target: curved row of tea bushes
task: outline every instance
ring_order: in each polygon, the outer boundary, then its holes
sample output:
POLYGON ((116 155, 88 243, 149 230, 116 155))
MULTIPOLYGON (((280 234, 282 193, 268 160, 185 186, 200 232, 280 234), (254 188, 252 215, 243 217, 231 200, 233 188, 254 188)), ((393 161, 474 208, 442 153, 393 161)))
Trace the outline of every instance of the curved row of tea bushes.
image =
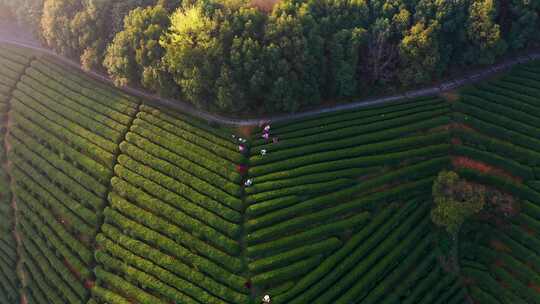
POLYGON ((7 151, 5 151, 6 145, 4 140, 9 122, 8 112, 10 109, 10 100, 17 83, 32 59, 32 55, 16 52, 11 48, 6 45, 0 44, 0 137, 2 140, 0 144, 0 304, 6 304, 17 303, 19 300, 19 294, 18 287, 20 284, 16 272, 16 267, 18 259, 17 255, 16 242, 13 231, 15 225, 13 203, 13 196, 10 183, 11 173, 7 171, 7 151))
MULTIPOLYGON (((274 132, 285 138, 294 138, 312 134, 321 131, 334 130, 353 125, 360 125, 377 121, 381 121, 403 115, 417 112, 421 112, 423 108, 427 109, 431 109, 432 107, 445 106, 441 98, 427 97, 421 97, 402 101, 390 104, 371 106, 355 110, 350 110, 321 114, 314 117, 304 118, 286 122, 271 123, 271 133, 274 132)), ((264 141, 258 137, 263 133, 254 133, 257 137, 253 142, 253 146, 258 146, 264 144, 264 141)))
POLYGON ((94 241, 102 220, 102 216, 117 154, 119 150, 118 146, 136 113, 138 105, 135 99, 122 97, 110 89, 94 89, 86 87, 93 81, 86 77, 80 78, 80 83, 71 80, 71 71, 41 58, 31 61, 18 82, 10 100, 12 125, 7 139, 11 147, 9 157, 15 193, 20 213, 20 229, 23 251, 22 262, 27 272, 24 284, 25 297, 39 299, 43 297, 50 303, 86 303, 90 296, 88 288, 93 285, 94 277, 93 268, 96 262, 94 258, 94 241))
POLYGON ((247 268, 242 258, 241 236, 244 207, 242 199, 241 175, 235 169, 246 160, 224 130, 203 128, 199 127, 199 123, 179 115, 160 113, 157 109, 142 105, 129 131, 119 146, 120 150, 114 170, 115 176, 111 179, 112 191, 108 196, 109 204, 104 213, 105 223, 97 237, 99 248, 96 254, 98 265, 96 272, 98 283, 93 290, 94 297, 104 302, 121 303, 134 299, 141 303, 248 303, 250 290, 245 287, 244 273, 247 268))
MULTIPOLYGON (((442 169, 448 167, 451 134, 445 126, 450 125, 449 106, 438 99, 426 98, 398 104, 364 109, 338 115, 325 115, 288 124, 271 124, 270 135, 279 139, 277 143, 256 138, 251 144, 248 175, 254 183, 246 188, 246 220, 244 228, 250 280, 258 288, 277 294, 272 301, 278 303, 353 303, 367 297, 371 302, 382 301, 388 296, 380 292, 397 283, 395 278, 382 284, 386 274, 393 271, 406 257, 403 253, 411 251, 413 244, 420 244, 412 260, 425 256, 431 241, 428 231, 429 222, 420 218, 427 216, 426 209, 420 208, 400 231, 385 239, 401 221, 389 221, 391 206, 403 205, 401 220, 416 206, 416 200, 425 200, 430 191, 434 176, 442 169)), ((443 289, 432 294, 443 294, 443 289)), ((405 275, 402 269, 395 273, 405 275)))
POLYGON ((476 221, 467 225, 460 238, 464 238, 460 243, 460 260, 462 273, 467 283, 470 298, 480 303, 540 303, 540 298, 536 289, 540 281, 540 243, 536 235, 540 228, 540 193, 532 187, 538 177, 535 170, 540 160, 540 121, 536 114, 540 109, 540 81, 525 65, 514 70, 502 78, 464 90, 464 97, 458 102, 453 104, 455 110, 454 119, 464 126, 452 131, 453 136, 461 142, 453 147, 452 153, 497 169, 496 173, 490 172, 479 172, 470 168, 458 168, 457 172, 468 180, 491 186, 511 195, 516 201, 517 214, 500 214, 498 221, 493 221, 489 217, 482 222, 476 221))

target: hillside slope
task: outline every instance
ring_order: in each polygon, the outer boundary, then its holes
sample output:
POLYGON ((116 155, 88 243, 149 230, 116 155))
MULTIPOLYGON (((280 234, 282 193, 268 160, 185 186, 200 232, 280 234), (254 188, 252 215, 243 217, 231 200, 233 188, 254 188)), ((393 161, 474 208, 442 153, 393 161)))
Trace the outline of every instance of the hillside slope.
POLYGON ((263 294, 270 294, 274 303, 465 303, 470 297, 478 303, 540 303, 538 283, 540 271, 538 227, 540 210, 539 166, 540 162, 540 64, 535 62, 514 70, 505 77, 463 90, 460 101, 449 102, 437 97, 421 98, 358 110, 326 114, 289 123, 272 124, 269 139, 262 139, 260 128, 253 131, 241 153, 237 138, 244 131, 215 127, 178 113, 168 113, 62 66, 50 58, 11 47, 0 46, 0 92, 4 122, 5 153, 0 192, 0 303, 16 303, 19 296, 27 303, 258 303, 263 294), (459 271, 450 271, 439 261, 438 234, 429 217, 432 183, 440 170, 452 168, 471 180, 494 186, 522 202, 519 213, 506 216, 501 222, 479 217, 467 224, 460 238, 459 271))

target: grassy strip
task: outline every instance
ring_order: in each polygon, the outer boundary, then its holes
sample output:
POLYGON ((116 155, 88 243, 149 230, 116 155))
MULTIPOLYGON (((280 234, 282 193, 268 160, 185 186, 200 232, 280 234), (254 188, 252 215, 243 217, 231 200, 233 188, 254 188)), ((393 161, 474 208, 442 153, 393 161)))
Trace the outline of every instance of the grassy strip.
POLYGON ((372 195, 361 199, 355 200, 330 208, 286 221, 273 226, 258 230, 252 233, 248 234, 246 239, 248 243, 253 244, 277 237, 289 231, 297 229, 301 227, 306 227, 316 223, 323 222, 329 218, 333 218, 354 212, 371 208, 375 205, 386 200, 399 199, 404 199, 429 190, 430 186, 434 178, 427 178, 416 182, 403 185, 399 187, 372 195), (405 196, 402 191, 409 191, 405 196))
POLYGON ((27 65, 30 59, 31 55, 27 53, 27 48, 13 47, 9 45, 1 45, 0 50, 0 56, 18 64, 25 66, 27 65))
MULTIPOLYGON (((199 157, 196 159, 187 159, 176 154, 167 149, 153 143, 149 140, 134 133, 129 133, 128 138, 129 143, 134 145, 161 160, 161 161, 168 162, 166 169, 173 168, 181 168, 186 171, 191 173, 201 179, 216 186, 234 196, 240 196, 241 192, 241 188, 238 184, 241 178, 239 174, 235 171, 230 171, 223 167, 212 162, 208 163, 203 158, 199 157), (224 175, 223 177, 219 172, 224 175)), ((122 143, 120 147, 122 148, 122 143)))
MULTIPOLYGON (((175 135, 177 141, 184 141, 203 148, 220 156, 220 157, 236 163, 240 163, 244 160, 244 156, 239 153, 236 145, 232 146, 229 142, 226 148, 195 133, 191 133, 170 123, 167 121, 154 116, 145 112, 139 112, 136 117, 140 120, 145 122, 140 125, 148 126, 152 126, 154 131, 161 131, 164 136, 175 135)), ((193 132, 193 129, 189 130, 193 132)))
MULTIPOLYGON (((475 257, 475 259, 483 264, 490 265, 496 261, 494 260, 502 259, 506 267, 519 266, 519 262, 515 266, 515 260, 508 256, 497 252, 489 248, 470 243, 462 244, 462 250, 467 250, 467 255, 471 255, 475 257), (507 264, 509 262, 512 264, 507 264)), ((464 270, 464 274, 471 277, 479 287, 485 290, 497 290, 501 289, 500 282, 498 282, 487 272, 477 269, 469 268, 468 270, 464 270)), ((519 298, 519 294, 515 294, 506 288, 502 288, 498 293, 498 298, 504 303, 528 303, 519 298)), ((524 268, 520 267, 512 270, 518 272, 524 268)))
MULTIPOLYGON (((55 153, 45 147, 28 134, 20 129, 15 127, 10 129, 10 135, 17 139, 16 141, 20 144, 24 144, 27 148, 43 158, 53 166, 67 175, 87 190, 98 196, 102 196, 107 192, 107 187, 91 176, 80 170, 73 164, 63 159, 55 153)), ((39 169, 44 170, 44 167, 39 169)))
MULTIPOLYGON (((56 117, 62 117, 62 118, 76 123, 82 127, 100 136, 113 142, 117 142, 121 136, 122 132, 101 123, 95 119, 103 116, 99 114, 93 114, 93 116, 88 116, 79 111, 84 108, 79 105, 75 108, 71 108, 46 95, 43 94, 38 90, 28 86, 23 82, 19 82, 17 85, 17 89, 35 100, 39 105, 48 110, 56 117)), ((118 128, 126 128, 126 127, 117 123, 118 128)))
POLYGON ((274 181, 260 182, 261 178, 257 178, 255 183, 250 187, 245 189, 245 193, 249 195, 291 187, 331 181, 342 178, 353 178, 357 177, 378 171, 376 168, 349 168, 330 172, 310 174, 306 176, 296 177, 274 181))
MULTIPOLYGON (((400 148, 393 148, 387 143, 374 144, 362 146, 356 148, 344 149, 320 153, 310 154, 285 160, 275 163, 251 168, 248 174, 252 177, 256 177, 260 180, 261 176, 277 173, 281 171, 290 171, 306 165, 318 166, 317 168, 324 167, 330 171, 354 167, 364 167, 373 166, 373 163, 380 165, 380 161, 384 159, 383 164, 394 164, 399 157, 402 159, 411 158, 408 154, 417 155, 420 151, 424 151, 430 154, 435 154, 437 150, 442 150, 437 153, 443 153, 448 152, 449 145, 443 144, 440 136, 439 141, 427 142, 423 144, 413 143, 406 138, 400 139, 402 146, 398 143, 394 142, 400 148), (414 147, 426 145, 430 143, 434 145, 416 149, 414 147), (412 149, 406 151, 399 151, 408 147, 412 149), (371 156, 365 155, 370 153, 376 154, 371 156)), ((312 170, 313 166, 306 169, 297 169, 301 172, 283 173, 275 174, 271 177, 263 177, 263 180, 267 180, 281 178, 292 175, 297 176, 307 170, 312 170)), ((449 134, 445 132, 445 136, 449 134)), ((317 170, 315 172, 322 172, 317 170)), ((424 137, 425 140, 429 139, 424 137)))
POLYGON ((52 287, 47 283, 49 282, 45 276, 40 271, 35 263, 30 256, 26 251, 27 250, 22 250, 21 257, 28 271, 28 275, 33 277, 32 281, 36 283, 35 285, 30 287, 38 288, 45 296, 49 304, 66 304, 66 300, 52 287))
POLYGON ((182 298, 180 299, 174 299, 183 303, 194 303, 194 299, 203 303, 214 304, 224 304, 225 302, 212 296, 204 290, 194 285, 190 282, 178 277, 167 270, 158 266, 153 263, 138 256, 123 248, 113 241, 100 234, 95 241, 102 246, 104 252, 107 251, 113 258, 121 260, 124 263, 142 271, 146 274, 155 277, 161 282, 178 290, 179 292, 168 290, 173 295, 168 298, 182 298))
MULTIPOLYGON (((380 234, 387 230, 381 230, 391 225, 395 208, 386 208, 376 216, 365 226, 358 231, 344 246, 331 256, 323 261, 316 269, 298 281, 298 282, 293 288, 282 295, 273 299, 277 303, 293 303, 293 299, 298 296, 300 297, 297 302, 306 303, 301 300, 310 298, 313 296, 305 292, 309 288, 314 284, 324 287, 329 286, 330 282, 321 282, 325 280, 329 273, 338 266, 340 262, 350 255, 353 250, 362 242, 370 238, 378 238, 385 237, 380 234), (376 232, 380 225, 381 229, 376 232)), ((366 246, 370 246, 370 242, 366 242, 366 246)), ((315 293, 313 289, 310 293, 315 293)), ((340 276, 339 272, 336 277, 340 276)), ((401 211, 402 216, 404 211, 401 211)))
POLYGON ((484 150, 496 154, 500 154, 508 159, 511 159, 527 166, 532 166, 540 164, 540 153, 536 151, 521 147, 505 141, 483 135, 477 132, 471 131, 467 131, 460 129, 453 130, 453 134, 461 139, 465 143, 476 148, 478 150, 484 150))
MULTIPOLYGON (((15 90, 12 95, 18 100, 16 101, 23 103, 25 107, 31 109, 49 121, 54 122, 57 126, 65 128, 80 137, 86 140, 107 152, 115 154, 118 148, 116 143, 109 138, 104 137, 95 133, 95 130, 89 129, 79 124, 80 122, 76 119, 71 120, 67 117, 61 115, 44 106, 28 95, 20 90, 15 90)), ((86 125, 94 123, 90 122, 86 125)))
POLYGON ((399 226, 396 233, 392 233, 373 250, 369 254, 365 259, 358 260, 358 257, 366 255, 363 246, 356 248, 361 252, 358 256, 355 250, 350 257, 346 258, 342 265, 348 265, 350 271, 333 284, 330 289, 320 295, 317 299, 324 303, 351 303, 356 296, 363 297, 369 290, 370 273, 367 271, 372 271, 378 276, 392 266, 392 261, 399 260, 399 256, 405 252, 410 251, 410 247, 424 235, 430 223, 428 218, 423 218, 425 215, 425 208, 420 208, 399 226), (375 262, 382 258, 379 265, 375 262))
POLYGON ((467 115, 455 113, 454 117, 457 122, 472 126, 474 128, 483 133, 501 140, 507 141, 515 145, 538 152, 540 152, 540 140, 532 138, 510 130, 483 121, 474 117, 467 115))
MULTIPOLYGON (((124 295, 129 299, 130 299, 129 303, 133 302, 130 300, 135 300, 141 304, 168 304, 168 303, 140 289, 134 285, 130 282, 125 280, 119 276, 105 270, 101 266, 97 266, 94 271, 98 279, 110 287, 114 291, 124 295)), ((106 300, 115 300, 119 297, 110 297, 106 300)), ((122 303, 121 301, 118 303, 110 303, 113 304, 117 304, 122 303)))
POLYGON ((23 74, 21 81, 20 88, 25 91, 30 90, 37 91, 45 98, 53 100, 72 110, 76 111, 81 114, 96 121, 96 122, 108 127, 121 133, 126 129, 126 121, 123 114, 121 119, 117 117, 119 113, 92 101, 84 102, 81 100, 73 100, 47 87, 36 80, 23 74))
MULTIPOLYGON (((12 136, 10 135, 9 140, 12 144, 14 153, 25 160, 35 168, 39 168, 41 172, 46 173, 44 175, 55 183, 62 185, 62 189, 77 201, 83 203, 97 211, 101 209, 105 203, 103 199, 95 194, 89 191, 75 180, 53 166, 38 154, 30 150, 22 143, 12 136)), ((101 195, 105 195, 105 191, 101 194, 101 195)))
MULTIPOLYGON (((179 167, 155 157, 141 149, 135 146, 124 142, 120 145, 123 152, 133 159, 153 169, 152 171, 148 170, 143 175, 170 189, 185 189, 179 193, 186 194, 188 188, 190 187, 196 191, 228 207, 238 211, 242 210, 243 203, 240 199, 224 191, 194 174, 195 172, 179 167)), ((125 156, 120 156, 118 162, 132 168, 137 166, 125 156)), ((229 191, 234 191, 232 187, 229 191)), ((239 197, 240 192, 236 193, 239 197)))
POLYGON ((540 140, 535 139, 540 137, 540 128, 528 125, 520 122, 515 119, 508 118, 505 116, 493 113, 490 106, 490 110, 486 110, 471 104, 468 104, 460 102, 453 103, 453 105, 456 110, 465 113, 478 119, 486 123, 492 124, 500 127, 512 132, 514 132, 524 138, 531 137, 533 141, 540 141, 540 140))
MULTIPOLYGON (((24 209, 30 220, 33 217, 38 216, 40 220, 39 223, 44 223, 42 224, 50 229, 42 232, 47 239, 58 238, 63 243, 62 246, 66 245, 69 249, 65 250, 65 257, 73 254, 77 255, 81 262, 89 266, 93 261, 93 253, 78 240, 69 233, 66 228, 61 225, 47 209, 42 206, 34 199, 28 195, 22 190, 15 187, 14 192, 17 196, 18 201, 25 203, 24 209)), ((86 270, 86 267, 77 261, 77 265, 73 265, 77 268, 82 268, 86 270)))
POLYGON ((41 252, 39 252, 36 246, 32 244, 28 239, 23 242, 25 252, 26 251, 28 256, 32 256, 33 260, 34 260, 37 267, 37 271, 41 271, 45 276, 47 281, 47 285, 54 288, 66 301, 64 302, 71 304, 76 304, 81 303, 84 299, 77 295, 63 279, 58 274, 52 267, 48 262, 41 252))
POLYGON ((92 294, 94 297, 100 299, 98 300, 106 301, 106 303, 115 304, 129 304, 133 303, 113 292, 98 286, 96 286, 92 288, 92 294))
MULTIPOLYGON (((439 101, 432 101, 425 105, 420 104, 417 108, 409 104, 405 109, 398 111, 392 111, 385 113, 374 114, 370 116, 366 115, 356 115, 360 117, 349 116, 352 119, 347 119, 347 114, 343 114, 343 119, 340 119, 327 124, 323 122, 315 126, 304 129, 299 129, 284 133, 278 128, 276 133, 273 126, 270 132, 272 135, 277 134, 280 140, 286 140, 295 139, 299 137, 304 137, 320 133, 334 131, 355 126, 359 127, 365 125, 389 120, 423 112, 438 110, 445 108, 448 108, 448 104, 442 103, 439 101)), ((263 133, 254 135, 258 138, 252 142, 252 147, 260 147, 269 143, 265 140, 259 137, 263 133)))
MULTIPOLYGON (((540 92, 540 90, 524 85, 522 85, 521 80, 518 80, 514 78, 513 79, 507 76, 497 81, 497 84, 502 87, 512 91, 516 91, 529 96, 534 97, 538 97, 540 92)), ((537 100, 537 104, 539 104, 538 102, 537 100)))
POLYGON ((370 251, 371 251, 395 229, 403 218, 412 213, 412 208, 417 204, 412 204, 407 208, 403 208, 396 213, 393 207, 386 209, 371 222, 361 230, 352 236, 352 237, 343 247, 328 258, 319 266, 313 271, 299 281, 294 288, 282 296, 275 299, 276 303, 306 303, 312 300, 330 287, 334 285, 335 281, 342 277, 362 258, 370 251))
POLYGON ((286 196, 274 199, 248 206, 246 210, 246 215, 248 220, 254 218, 261 216, 270 212, 285 208, 299 203, 303 200, 302 196, 296 195, 292 195, 290 196, 286 196))
POLYGON ((60 95, 67 99, 74 101, 86 107, 94 109, 94 110, 123 125, 129 125, 130 117, 126 111, 126 106, 115 107, 115 102, 104 102, 111 99, 106 99, 100 100, 94 96, 94 98, 86 96, 79 90, 74 90, 70 88, 64 83, 59 82, 40 72, 35 69, 28 75, 42 86, 48 89, 47 93, 55 92, 55 95, 60 95))
POLYGON ((275 190, 262 192, 250 195, 246 198, 246 202, 250 204, 255 204, 282 197, 292 195, 316 195, 340 190, 357 184, 356 180, 344 178, 337 178, 333 180, 323 182, 306 184, 288 187, 280 188, 275 190))
POLYGON ((493 100, 481 98, 475 96, 469 95, 464 95, 461 100, 461 101, 480 109, 485 109, 494 114, 501 115, 509 119, 523 124, 528 126, 529 125, 536 127, 540 127, 540 118, 536 116, 530 114, 526 112, 518 111, 513 108, 506 103, 506 98, 503 102, 500 97, 493 100))
POLYGON ((6 263, 2 260, 0 260, 0 287, 2 287, 7 290, 11 293, 17 290, 18 280, 15 270, 16 266, 16 263, 12 264, 8 264, 6 263))
POLYGON ((102 229, 103 233, 110 239, 114 239, 117 244, 123 246, 131 252, 154 263, 159 266, 196 285, 208 291, 214 295, 227 301, 233 303, 244 303, 248 301, 248 296, 237 292, 205 275, 198 271, 194 271, 188 264, 183 263, 174 257, 159 249, 148 245, 147 244, 122 234, 119 230, 108 224, 103 224, 102 229))
POLYGON ((278 254, 283 251, 293 249, 303 245, 329 237, 339 235, 349 229, 360 229, 369 219, 370 213, 366 212, 362 212, 343 220, 340 220, 329 223, 322 224, 315 228, 304 231, 269 242, 247 247, 247 255, 252 258, 263 256, 269 256, 273 254, 278 254))
MULTIPOLYGON (((514 223, 519 225, 520 224, 527 227, 527 228, 532 229, 535 233, 539 233, 540 231, 540 221, 529 216, 523 213, 521 213, 515 218, 514 223)), ((540 281, 539 284, 540 286, 540 281)))
POLYGON ((529 216, 535 218, 536 220, 540 220, 540 206, 532 203, 528 201, 524 201, 520 202, 521 211, 523 212, 529 216))
POLYGON ((370 283, 377 286, 371 286, 365 297, 356 297, 364 304, 374 304, 381 303, 387 294, 391 294, 395 292, 397 287, 411 275, 411 269, 416 269, 428 255, 429 258, 432 249, 432 238, 428 235, 421 240, 411 251, 406 251, 405 257, 400 261, 395 259, 393 262, 398 264, 393 270, 386 275, 380 275, 379 277, 381 281, 375 279, 370 283))
MULTIPOLYGON (((382 149, 387 149, 393 146, 381 145, 367 148, 363 145, 371 144, 393 139, 400 137, 402 139, 406 136, 418 131, 448 124, 450 121, 447 116, 438 116, 422 121, 413 120, 414 123, 404 125, 398 121, 395 126, 389 126, 379 131, 371 132, 368 129, 366 134, 361 134, 362 131, 357 128, 352 128, 347 132, 340 130, 328 138, 331 141, 324 141, 325 136, 317 134, 312 138, 308 137, 295 140, 281 141, 274 146, 276 148, 268 148, 268 154, 264 156, 258 155, 250 158, 250 166, 256 166, 274 163, 281 160, 290 160, 294 157, 309 155, 313 157, 319 153, 325 152, 336 153, 341 149, 350 148, 340 153, 347 153, 340 157, 350 156, 356 156, 362 153, 371 152, 378 152, 382 149)), ((428 141, 436 141, 445 135, 444 133, 423 137, 428 141)), ((411 143, 420 138, 416 137, 413 140, 409 139, 401 144, 411 143)))
MULTIPOLYGON (((501 86, 496 82, 489 82, 484 84, 478 85, 478 88, 486 92, 492 92, 502 97, 506 97, 509 105, 513 105, 512 100, 518 101, 526 107, 526 109, 536 109, 532 112, 526 111, 533 114, 537 110, 540 105, 537 102, 534 97, 529 96, 518 91, 513 91, 501 86)), ((472 92, 477 91, 473 90, 472 92)))
MULTIPOLYGON (((120 179, 114 177, 112 181, 112 187, 118 194, 148 211, 177 225, 184 229, 190 234, 208 242, 229 254, 238 254, 241 250, 237 242, 212 228, 206 223, 213 223, 212 218, 202 217, 202 221, 193 218, 187 214, 141 191, 120 179)), ((216 226, 215 224, 210 226, 216 226)))
POLYGON ((458 155, 463 156, 489 164, 503 169, 514 176, 522 178, 526 180, 532 179, 534 178, 534 174, 533 170, 529 167, 523 165, 511 159, 499 156, 496 154, 479 150, 469 147, 461 145, 457 145, 452 147, 452 152, 458 155))
POLYGON ((41 202, 45 203, 50 208, 57 214, 71 223, 76 230, 85 235, 91 236, 95 235, 96 228, 98 220, 97 215, 91 210, 86 208, 65 193, 46 179, 39 175, 35 169, 24 163, 20 162, 15 163, 11 173, 14 179, 31 193, 35 196, 39 197, 41 202))
POLYGON ((63 280, 63 281, 67 283, 73 291, 77 294, 78 298, 83 299, 87 298, 88 294, 88 290, 85 289, 83 285, 64 265, 55 254, 54 250, 51 250, 44 240, 40 238, 37 232, 29 226, 23 227, 22 228, 25 241, 24 242, 25 246, 30 246, 29 250, 32 252, 38 253, 46 258, 48 264, 50 264, 49 271, 44 271, 47 273, 56 271, 63 280))
POLYGON ((460 175, 466 178, 488 184, 493 185, 503 190, 511 193, 516 195, 522 199, 530 201, 537 205, 540 205, 540 194, 527 186, 513 181, 509 179, 507 179, 497 176, 481 173, 477 171, 469 169, 460 168, 456 170, 460 175))
MULTIPOLYGON (((27 297, 28 297, 29 303, 47 304, 51 304, 47 302, 47 298, 43 292, 42 292, 34 281, 30 274, 29 276, 30 271, 29 271, 27 266, 23 264, 23 271, 24 271, 27 282, 26 286, 24 286, 24 292, 27 297)), ((8 303, 11 304, 13 303, 8 303)))
POLYGON ((128 116, 131 117, 137 112, 137 105, 134 98, 129 99, 117 93, 119 92, 113 91, 113 86, 106 86, 106 90, 100 89, 104 86, 100 82, 94 81, 90 78, 85 76, 77 82, 72 79, 77 79, 77 74, 59 67, 60 70, 56 70, 44 61, 40 60, 32 62, 32 67, 40 71, 42 74, 54 79, 54 83, 59 85, 64 88, 69 88, 70 93, 72 92, 76 92, 128 116), (89 85, 89 83, 96 84, 98 85, 89 85))
POLYGON ((504 282, 507 287, 518 297, 523 301, 517 302, 511 302, 514 303, 526 303, 535 304, 540 303, 540 299, 535 291, 514 278, 509 272, 502 268, 496 267, 492 267, 491 271, 496 279, 500 282, 504 282))
POLYGON ((195 304, 199 302, 163 282, 159 278, 142 271, 138 268, 133 267, 124 261, 115 258, 103 251, 99 249, 96 253, 96 260, 106 268, 120 274, 129 281, 141 286, 144 286, 144 290, 149 289, 154 295, 162 300, 165 300, 189 304, 195 304))
POLYGON ((208 259, 193 253, 189 247, 183 247, 181 242, 174 237, 170 237, 153 230, 126 217, 120 213, 108 207, 104 211, 105 219, 107 223, 112 223, 120 229, 128 231, 135 237, 148 243, 158 248, 163 252, 172 255, 187 264, 210 276, 217 281, 226 285, 241 293, 246 292, 243 278, 235 274, 231 273, 221 266, 208 259))
POLYGON ((431 104, 442 100, 431 97, 421 97, 419 98, 404 100, 393 103, 374 105, 354 110, 348 110, 326 113, 312 117, 298 119, 291 123, 291 122, 274 123, 273 125, 274 129, 280 133, 283 133, 325 125, 346 120, 350 120, 395 112, 421 106, 427 104, 431 104))
POLYGON ((428 290, 426 294, 424 294, 418 304, 429 304, 434 303, 437 299, 441 299, 443 291, 450 289, 452 282, 456 282, 455 276, 451 274, 447 274, 440 279, 432 288, 428 290))
POLYGON ((470 296, 479 303, 488 304, 500 304, 502 303, 498 301, 496 297, 485 291, 475 286, 471 286, 469 289, 470 296))
MULTIPOLYGON (((181 210, 187 214, 204 222, 208 221, 208 224, 229 235, 238 236, 238 225, 226 219, 231 218, 240 217, 240 214, 230 209, 218 208, 211 208, 215 205, 219 206, 217 202, 211 200, 201 195, 197 196, 197 192, 191 195, 187 195, 181 196, 176 193, 171 191, 140 175, 141 171, 132 171, 133 166, 125 167, 121 165, 117 165, 115 171, 118 175, 128 182, 146 192, 151 194, 172 206, 181 210), (226 215, 219 215, 220 210, 226 211, 226 215), (190 198, 188 201, 185 197, 190 198), (208 211, 213 210, 213 212, 208 211)), ((178 192, 184 194, 186 193, 178 192)))
POLYGON ((220 130, 210 126, 208 122, 197 120, 199 119, 178 113, 171 114, 164 112, 162 112, 157 108, 146 105, 142 105, 140 110, 154 116, 158 119, 166 121, 175 126, 185 131, 196 135, 229 149, 236 151, 236 144, 230 141, 230 135, 228 130, 220 130))
POLYGON ((98 162, 73 148, 66 144, 64 140, 56 137, 52 135, 38 125, 35 124, 18 113, 13 113, 13 119, 15 122, 17 127, 24 129, 26 134, 32 134, 35 139, 39 139, 43 143, 44 143, 51 149, 57 152, 56 154, 65 155, 69 159, 80 169, 99 180, 103 184, 108 184, 112 175, 112 167, 110 169, 98 162))
POLYGON ((6 68, 14 72, 20 73, 24 72, 24 70, 29 61, 29 59, 25 58, 24 60, 18 61, 14 60, 8 56, 5 56, 5 54, 4 49, 0 49, 0 64, 2 68, 3 71, 5 67, 6 68))
MULTIPOLYGON (((60 138, 64 141, 63 145, 70 143, 77 147, 87 155, 92 156, 95 160, 100 162, 107 167, 112 168, 115 161, 114 159, 114 155, 89 141, 83 137, 79 136, 79 130, 91 137, 95 135, 92 133, 79 127, 77 127, 70 123, 66 124, 66 127, 59 125, 45 117, 40 113, 28 107, 17 99, 12 99, 12 106, 14 110, 20 113, 33 122, 45 130, 60 138)), ((116 150, 119 147, 116 147, 112 150, 116 150)))
MULTIPOLYGON (((411 180, 418 178, 435 175, 438 171, 448 163, 449 159, 446 157, 442 157, 422 162, 418 164, 392 171, 359 184, 330 194, 313 198, 292 206, 249 221, 245 225, 246 231, 251 231, 272 225, 291 218, 299 214, 304 214, 313 210, 319 210, 330 207, 335 205, 335 202, 353 198, 361 193, 365 194, 388 183, 403 180, 411 180)), ((247 236, 248 242, 251 238, 250 235, 247 236)), ((271 229, 276 227, 269 227, 271 229)))
POLYGON ((256 286, 265 286, 289 280, 303 275, 307 273, 318 265, 322 260, 322 255, 317 255, 297 262, 292 263, 284 267, 260 274, 256 275, 251 278, 252 283, 256 286))
POLYGON ((69 79, 77 86, 81 86, 92 90, 100 96, 104 100, 119 100, 116 102, 121 102, 129 105, 138 102, 137 98, 126 93, 110 84, 89 76, 85 72, 67 65, 53 57, 46 55, 39 58, 39 62, 36 64, 41 64, 49 72, 56 72, 57 75, 69 75, 69 79))
MULTIPOLYGON (((131 128, 132 132, 127 133, 126 138, 128 141, 139 146, 144 145, 148 142, 153 143, 159 150, 151 150, 154 154, 158 153, 161 158, 170 160, 174 163, 185 159, 197 164, 235 183, 239 182, 241 178, 240 174, 235 171, 235 164, 221 158, 217 157, 212 153, 191 144, 183 142, 176 142, 170 138, 168 139, 164 138, 159 134, 150 131, 134 124, 131 128)), ((140 147, 145 149, 147 147, 140 147)))
POLYGON ((236 273, 242 271, 243 265, 239 258, 230 255, 198 239, 182 230, 177 226, 170 223, 153 214, 142 209, 130 203, 113 192, 109 193, 109 199, 111 206, 120 212, 134 219, 148 227, 166 235, 188 248, 209 259, 219 264, 230 271, 236 273))
POLYGON ((321 254, 325 255, 342 246, 342 242, 338 238, 332 237, 319 242, 307 245, 276 255, 254 261, 248 265, 249 271, 255 274, 271 270, 272 268, 287 267, 290 263, 312 256, 321 254))

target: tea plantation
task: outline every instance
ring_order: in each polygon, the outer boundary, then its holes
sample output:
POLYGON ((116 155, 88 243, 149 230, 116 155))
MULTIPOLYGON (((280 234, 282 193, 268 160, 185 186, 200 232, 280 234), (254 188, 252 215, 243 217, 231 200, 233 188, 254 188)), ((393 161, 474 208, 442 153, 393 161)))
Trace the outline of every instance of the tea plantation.
POLYGON ((269 132, 263 133, 262 125, 251 130, 212 126, 197 119, 156 107, 65 66, 44 55, 0 44, 0 106, 3 144, 0 148, 0 304, 27 303, 140 304, 173 303, 226 304, 261 303, 263 295, 270 295, 272 303, 290 304, 319 303, 457 303, 540 303, 540 61, 522 65, 500 77, 460 90, 457 98, 428 97, 303 119, 285 123, 272 123, 269 132), (485 213, 467 220, 457 238, 453 262, 446 261, 443 234, 431 221, 432 185, 440 171, 450 169, 472 182, 492 187, 504 197, 520 203, 518 210, 511 210, 498 217, 485 213))

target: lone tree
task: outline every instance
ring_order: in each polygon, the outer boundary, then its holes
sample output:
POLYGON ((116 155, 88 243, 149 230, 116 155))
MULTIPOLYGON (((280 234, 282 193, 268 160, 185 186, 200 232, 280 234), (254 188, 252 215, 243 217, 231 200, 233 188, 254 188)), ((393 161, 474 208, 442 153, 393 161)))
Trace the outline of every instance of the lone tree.
POLYGON ((470 183, 460 178, 457 173, 450 171, 441 171, 433 184, 432 193, 435 205, 431 213, 432 220, 437 226, 445 228, 447 232, 454 236, 458 233, 461 226, 466 219, 482 210, 486 202, 486 190, 484 186, 470 183))

